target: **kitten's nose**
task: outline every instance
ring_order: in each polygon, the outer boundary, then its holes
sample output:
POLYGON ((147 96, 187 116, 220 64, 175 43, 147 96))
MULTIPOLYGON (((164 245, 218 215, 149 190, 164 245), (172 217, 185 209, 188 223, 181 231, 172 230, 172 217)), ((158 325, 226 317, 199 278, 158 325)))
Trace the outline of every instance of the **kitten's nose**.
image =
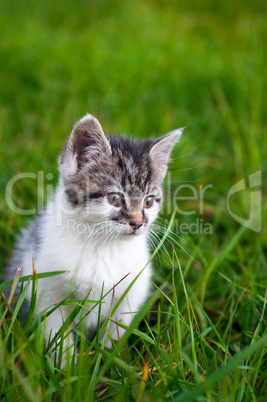
POLYGON ((130 221, 129 224, 135 231, 140 228, 143 224, 143 222, 137 221, 130 221))

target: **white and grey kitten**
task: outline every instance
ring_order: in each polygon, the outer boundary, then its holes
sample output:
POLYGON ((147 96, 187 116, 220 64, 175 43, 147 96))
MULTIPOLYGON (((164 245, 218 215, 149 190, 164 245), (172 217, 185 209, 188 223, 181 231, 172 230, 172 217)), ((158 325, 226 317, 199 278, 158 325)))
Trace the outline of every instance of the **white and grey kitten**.
MULTIPOLYGON (((149 227, 157 217, 162 199, 162 182, 167 170, 167 164, 172 147, 180 138, 182 130, 176 130, 157 140, 135 141, 120 137, 106 137, 98 120, 89 113, 76 124, 59 158, 60 180, 53 197, 42 214, 23 234, 18 244, 7 273, 8 280, 13 277, 18 267, 22 268, 22 275, 32 275, 32 258, 34 258, 37 273, 56 271, 67 271, 63 274, 52 278, 39 280, 37 313, 54 304, 53 299, 59 302, 71 293, 73 298, 81 300, 89 293, 89 300, 97 300, 119 282, 114 291, 109 293, 102 302, 101 317, 108 317, 113 296, 113 306, 129 285, 149 261, 148 234, 149 227)), ((148 264, 132 287, 112 318, 129 326, 134 315, 145 301, 148 295, 151 273, 151 268, 148 264)), ((69 312, 63 305, 60 312, 59 308, 47 319, 45 332, 47 340, 59 330, 62 324, 62 311, 65 319, 69 312)), ((86 318, 86 328, 90 331, 96 329, 98 321, 98 306, 86 318)), ((125 330, 111 322, 109 328, 110 338, 119 339, 125 330)), ((65 341, 65 346, 73 342, 71 333, 65 341)), ((26 297, 29 303, 31 291, 26 297)), ((28 311, 25 304, 24 313, 28 311)), ((111 346, 110 339, 107 346, 111 346)))

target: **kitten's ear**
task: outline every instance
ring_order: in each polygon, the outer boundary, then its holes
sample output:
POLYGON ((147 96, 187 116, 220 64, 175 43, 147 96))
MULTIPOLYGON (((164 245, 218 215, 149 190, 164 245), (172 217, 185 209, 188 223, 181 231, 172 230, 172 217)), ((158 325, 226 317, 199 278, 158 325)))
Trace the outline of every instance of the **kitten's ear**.
POLYGON ((83 168, 87 164, 95 162, 102 153, 111 153, 110 145, 98 120, 93 116, 88 114, 80 120, 74 127, 69 139, 61 155, 60 162, 62 164, 67 164, 71 169, 71 173, 75 173, 83 168))
POLYGON ((150 151, 150 157, 155 167, 160 170, 160 174, 163 179, 166 174, 167 170, 167 165, 171 151, 173 147, 179 140, 183 132, 183 128, 173 131, 161 138, 155 141, 155 143, 152 147, 150 151))

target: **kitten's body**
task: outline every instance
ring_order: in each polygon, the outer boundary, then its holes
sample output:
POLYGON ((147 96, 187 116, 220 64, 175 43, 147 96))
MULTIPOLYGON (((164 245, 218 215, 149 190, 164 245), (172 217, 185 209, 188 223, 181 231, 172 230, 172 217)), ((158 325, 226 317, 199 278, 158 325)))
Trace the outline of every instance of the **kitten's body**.
MULTIPOLYGON (((151 268, 148 262, 150 257, 147 240, 149 226, 157 216, 162 196, 161 183, 166 171, 167 161, 171 148, 182 133, 178 130, 156 141, 135 142, 124 139, 112 138, 107 140, 98 121, 89 114, 75 126, 71 136, 60 157, 60 181, 52 200, 48 204, 44 212, 24 233, 19 242, 7 275, 9 279, 13 277, 16 269, 21 266, 23 275, 32 275, 32 256, 34 260, 37 273, 53 271, 68 271, 64 274, 51 278, 40 280, 38 284, 38 312, 54 304, 53 299, 59 302, 71 293, 74 299, 83 299, 89 294, 89 300, 99 300, 101 296, 117 285, 104 299, 101 308, 102 320, 109 315, 113 298, 113 307, 125 290, 138 274, 142 272, 114 314, 113 319, 129 325, 135 313, 146 299, 148 294, 151 274, 151 268), (115 205, 119 200, 121 204, 115 205)), ((61 310, 66 317, 69 311, 62 306, 53 313, 46 323, 46 338, 56 333, 62 325, 61 310)), ((86 326, 88 330, 96 329, 98 318, 98 306, 86 317, 86 326)), ((111 321, 109 332, 110 338, 117 339, 124 332, 111 321)), ((70 336, 66 343, 72 342, 70 336)), ((27 297, 29 302, 30 291, 27 297)))

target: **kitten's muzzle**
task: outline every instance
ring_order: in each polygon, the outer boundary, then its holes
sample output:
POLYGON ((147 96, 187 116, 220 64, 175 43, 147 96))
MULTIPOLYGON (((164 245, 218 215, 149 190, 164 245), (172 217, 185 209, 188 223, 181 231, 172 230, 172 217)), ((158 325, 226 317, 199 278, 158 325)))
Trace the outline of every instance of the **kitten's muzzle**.
POLYGON ((143 224, 143 221, 130 221, 129 224, 134 231, 138 230, 143 224))

